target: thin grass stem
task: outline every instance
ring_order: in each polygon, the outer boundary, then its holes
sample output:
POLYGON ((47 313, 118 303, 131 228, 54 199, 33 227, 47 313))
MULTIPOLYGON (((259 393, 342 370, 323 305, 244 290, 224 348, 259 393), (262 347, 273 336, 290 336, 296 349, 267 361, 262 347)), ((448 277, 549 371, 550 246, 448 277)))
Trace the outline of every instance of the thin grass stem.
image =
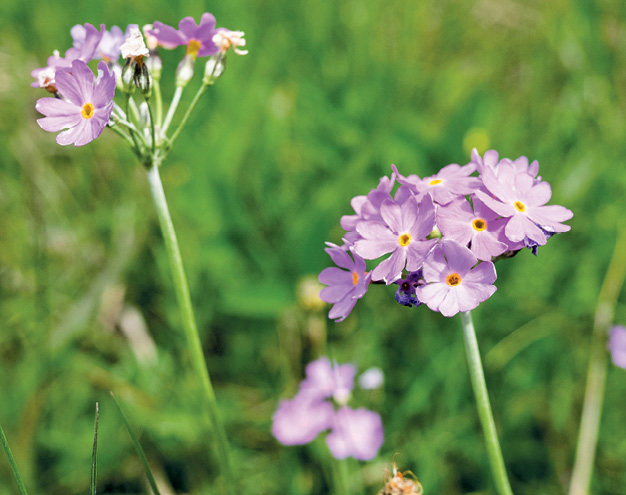
POLYGON ((7 439, 3 430, 0 425, 0 440, 7 456, 9 461, 10 466, 19 489, 21 495, 28 495, 27 491, 22 480, 14 458, 8 443, 7 439))

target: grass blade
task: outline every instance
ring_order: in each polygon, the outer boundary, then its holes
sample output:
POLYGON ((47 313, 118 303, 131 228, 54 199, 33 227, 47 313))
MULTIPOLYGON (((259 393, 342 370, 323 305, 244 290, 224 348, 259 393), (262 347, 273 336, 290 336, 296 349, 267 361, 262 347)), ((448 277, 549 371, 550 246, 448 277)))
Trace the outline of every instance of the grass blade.
POLYGON ((143 465, 146 476, 155 495, 160 495, 160 494, 153 475, 148 464, 145 453, 138 440, 131 428, 123 411, 114 394, 111 391, 111 395, 116 405, 132 441, 136 451, 143 465))
POLYGON ((95 414, 94 431, 94 435, 92 455, 91 483, 90 484, 90 495, 96 495, 97 475, 97 436, 98 432, 99 410, 99 405, 100 404, 96 403, 95 414))
POLYGON ((4 431, 0 425, 0 440, 9 460, 10 465, 17 483, 18 487, 20 491, 21 495, 28 495, 28 494, 23 483, 16 464, 7 440, 4 431))

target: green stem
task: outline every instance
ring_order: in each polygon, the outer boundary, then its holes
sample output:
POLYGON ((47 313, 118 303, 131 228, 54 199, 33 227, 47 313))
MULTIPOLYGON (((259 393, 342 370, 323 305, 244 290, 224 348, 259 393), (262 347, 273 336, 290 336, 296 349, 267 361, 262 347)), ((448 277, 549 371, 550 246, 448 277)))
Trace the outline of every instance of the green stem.
POLYGON ((0 425, 0 440, 8 458, 11 468, 21 494, 22 495, 28 495, 27 491, 23 483, 13 456, 6 437, 4 431, 0 425))
POLYGON ((477 405, 479 417, 484 434, 489 461, 496 485, 497 491, 500 495, 509 495, 513 494, 507 475, 492 413, 477 341, 470 311, 460 313, 464 336, 465 346, 472 385, 477 405))
POLYGON ((188 119, 203 93, 204 93, 209 86, 202 84, 197 92, 194 97, 192 101, 187 109, 183 118, 171 137, 169 141, 169 146, 171 147, 185 125, 188 119))
POLYGON ((613 320, 615 308, 619 294, 626 278, 626 229, 622 229, 605 277, 596 308, 590 350, 590 358, 575 461, 570 484, 569 495, 587 495, 589 491, 599 433, 607 370, 608 355, 606 347, 608 330, 613 320))
POLYGON ((183 86, 177 86, 171 103, 168 110, 165 120, 162 127, 162 135, 165 136, 166 132, 170 125, 181 98, 183 90, 183 86))
POLYGON ((167 250, 168 259, 172 273, 176 295, 181 312, 183 327, 189 351, 193 368, 201 382, 205 403, 217 445, 216 446, 224 480, 223 487, 227 484, 232 487, 236 480, 232 467, 230 456, 230 450, 224 427, 219 415, 216 399, 207 368, 193 312, 187 280, 184 272, 180 250, 166 200, 158 169, 158 163, 154 163, 147 171, 149 183, 167 250))
POLYGON ((349 495, 350 493, 348 486, 348 471, 347 467, 346 460, 339 460, 331 457, 331 464, 333 485, 333 495, 349 495))
POLYGON ((152 141, 151 146, 152 155, 154 158, 156 149, 155 124, 156 125, 153 114, 151 106, 148 98, 146 96, 145 100, 148 110, 150 121, 151 137, 152 141))
MULTIPOLYGON (((142 156, 142 150, 137 139, 138 132, 133 129, 134 128, 129 127, 129 131, 136 151, 137 156, 142 156)), ((130 118, 130 102, 133 101, 130 95, 128 93, 126 96, 126 110, 127 118, 131 119, 130 118)), ((135 121, 138 122, 138 120, 135 121)))
POLYGON ((153 86, 154 94, 156 105, 156 125, 160 128, 162 124, 162 96, 160 87, 160 83, 159 79, 153 79, 153 86))

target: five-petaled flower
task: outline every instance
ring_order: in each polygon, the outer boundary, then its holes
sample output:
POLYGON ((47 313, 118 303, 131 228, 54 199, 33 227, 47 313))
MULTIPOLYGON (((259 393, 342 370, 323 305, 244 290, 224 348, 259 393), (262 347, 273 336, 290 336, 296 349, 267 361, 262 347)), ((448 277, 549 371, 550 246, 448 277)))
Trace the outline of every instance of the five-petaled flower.
POLYGON ((213 55, 219 52, 220 48, 215 43, 213 39, 217 32, 215 28, 216 24, 215 17, 209 13, 204 13, 201 17, 201 21, 198 26, 190 15, 179 21, 179 30, 158 21, 153 22, 153 28, 147 32, 156 38, 161 46, 171 49, 182 45, 186 45, 186 52, 195 59, 198 56, 203 57, 213 55))
POLYGON ((58 134, 56 140, 60 145, 69 145, 82 146, 97 138, 107 124, 113 108, 113 99, 116 83, 105 62, 101 61, 98 65, 98 70, 101 74, 100 80, 95 81, 93 73, 86 63, 80 60, 73 60, 70 70, 56 70, 56 86, 61 98, 40 98, 36 104, 36 109, 46 117, 38 119, 39 124, 45 131, 56 132, 66 129, 58 134))

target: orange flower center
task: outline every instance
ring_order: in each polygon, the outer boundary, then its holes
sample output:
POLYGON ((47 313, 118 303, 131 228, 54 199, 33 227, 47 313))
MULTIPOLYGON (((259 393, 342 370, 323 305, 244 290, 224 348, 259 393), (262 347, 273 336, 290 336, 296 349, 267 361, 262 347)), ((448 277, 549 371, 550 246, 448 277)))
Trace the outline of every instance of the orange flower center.
POLYGON ((199 50, 200 49, 202 45, 200 41, 193 39, 189 41, 187 46, 186 53, 190 55, 195 59, 197 57, 199 50))
POLYGON ((90 103, 85 103, 82 109, 81 114, 83 118, 88 119, 92 118, 94 114, 94 108, 92 104, 90 103))
POLYGON ((353 284, 356 286, 358 283, 359 277, 357 273, 358 272, 353 272, 353 284))
POLYGON ((404 233, 406 234, 402 234, 398 239, 399 245, 403 247, 405 247, 410 244, 411 238, 410 234, 404 233))
POLYGON ((518 211, 523 212, 524 212, 526 208, 524 204, 519 201, 516 201, 514 204, 515 207, 518 211))
POLYGON ((429 184, 430 185, 432 186, 440 184, 443 181, 439 179, 434 179, 430 181, 429 184))
POLYGON ((473 228, 477 231, 483 231, 487 228, 487 224, 485 220, 480 218, 477 218, 473 220, 472 224, 473 228))
POLYGON ((456 286, 460 285, 461 281, 461 277, 456 273, 452 273, 447 277, 446 281, 448 285, 452 286, 456 286))

